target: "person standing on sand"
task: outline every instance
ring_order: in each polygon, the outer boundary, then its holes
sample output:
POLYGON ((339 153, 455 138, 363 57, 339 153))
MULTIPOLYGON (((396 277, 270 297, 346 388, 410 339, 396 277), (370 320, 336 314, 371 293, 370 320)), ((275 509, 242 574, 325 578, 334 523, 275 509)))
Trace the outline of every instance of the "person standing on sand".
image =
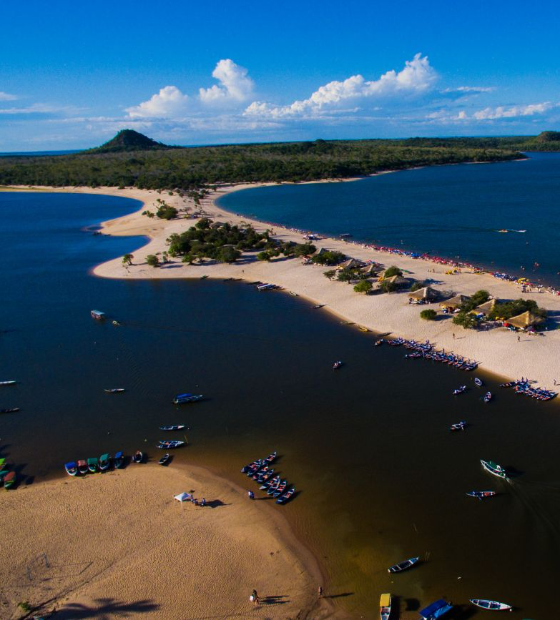
POLYGON ((250 490, 249 489, 248 494, 249 499, 254 500, 254 493, 250 490))
POLYGON ((318 594, 319 598, 321 598, 323 594, 323 589, 321 585, 318 588, 318 594))
POLYGON ((249 600, 253 602, 253 604, 258 605, 259 603, 259 598, 256 589, 253 589, 252 593, 249 600))

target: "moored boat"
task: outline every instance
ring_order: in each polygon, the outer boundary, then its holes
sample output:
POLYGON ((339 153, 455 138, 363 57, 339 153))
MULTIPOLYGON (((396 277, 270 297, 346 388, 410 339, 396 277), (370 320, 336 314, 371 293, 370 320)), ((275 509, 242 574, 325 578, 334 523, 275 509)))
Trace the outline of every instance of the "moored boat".
POLYGON ((122 451, 118 451, 115 455, 113 462, 116 469, 120 469, 124 464, 124 455, 122 451))
POLYGON ((197 395, 189 393, 182 394, 176 395, 172 402, 175 404, 183 404, 195 402, 200 401, 203 397, 203 395, 197 395))
POLYGON ((99 468, 101 471, 105 471, 109 469, 111 460, 109 455, 110 454, 106 453, 102 455, 101 456, 99 460, 99 468))
POLYGON ((464 421, 460 421, 459 423, 452 424, 450 427, 450 431, 454 432, 457 431, 463 431, 466 427, 468 422, 464 421))
POLYGON ((99 321, 103 321, 106 317, 105 313, 101 311, 97 310, 91 310, 90 315, 91 313, 91 317, 99 321))
POLYGON ((14 407, 16 408, 12 408, 0 409, 0 414, 4 414, 17 412, 21 411, 19 407, 14 407))
POLYGON ((6 462, 6 458, 2 457, 1 459, 0 457, 0 469, 3 469, 4 465, 6 462))
POLYGON ((391 593, 385 593, 380 595, 380 620, 389 620, 391 612, 391 593))
POLYGON ((492 395, 491 392, 487 392, 483 398, 484 402, 487 403, 492 399, 492 395))
POLYGON ((111 388, 109 389, 105 389, 103 390, 107 393, 120 393, 125 392, 125 388, 111 388))
POLYGON ((419 562, 420 557, 414 557, 401 562, 392 566, 387 571, 391 573, 396 573, 401 572, 410 568, 419 562))
POLYGON ((443 599, 439 599, 441 600, 436 601, 430 605, 419 612, 420 616, 423 620, 436 620, 452 609, 453 607, 452 605, 443 599))
POLYGON ((66 462, 64 466, 67 473, 71 476, 75 476, 78 474, 78 470, 76 462, 71 461, 73 462, 66 462))
POLYGON ((483 384, 482 380, 478 378, 474 378, 475 385, 476 384, 478 387, 482 387, 483 385, 483 384))
POLYGON ((467 390, 467 386, 465 385, 463 385, 453 391, 453 395, 459 395, 463 393, 467 390))
POLYGON ((144 456, 142 452, 138 450, 137 450, 133 456, 132 457, 132 461, 136 463, 142 463, 144 456))
POLYGON ((171 457, 169 453, 167 453, 159 459, 159 465, 161 465, 163 466, 169 463, 171 457))
POLYGON ((176 431, 181 430, 185 428, 185 425, 170 425, 166 426, 160 426, 159 429, 163 431, 176 431))
POLYGON ((16 380, 6 380, 4 381, 0 381, 0 386, 7 386, 14 385, 17 383, 16 380))
POLYGON ((293 496, 295 493, 295 487, 292 487, 282 495, 280 495, 276 501, 277 504, 284 504, 288 502, 293 496))
POLYGON ((339 369, 342 366, 343 362, 339 360, 340 361, 335 361, 333 365, 332 364, 332 369, 335 370, 339 369))
POLYGON ((179 440, 172 440, 168 441, 164 440, 162 440, 158 443, 157 448, 162 449, 172 449, 180 447, 184 445, 185 445, 185 441, 179 440))
POLYGON ((94 473, 98 472, 98 459, 94 457, 90 457, 87 461, 88 467, 89 472, 94 473))
POLYGON ((484 469, 494 475, 503 479, 509 479, 506 470, 501 466, 492 461, 488 461, 480 460, 481 463, 484 469))
POLYGON ((466 495, 477 498, 481 500, 497 495, 497 492, 489 490, 487 491, 471 491, 466 493, 466 495))
POLYGON ((77 464, 78 472, 82 475, 84 475, 88 473, 88 465, 86 461, 82 459, 78 460, 77 464))
POLYGON ((16 481, 16 475, 15 471, 11 471, 4 476, 3 481, 4 487, 5 489, 9 489, 15 485, 16 481))
POLYGON ((496 601, 481 599, 470 599, 471 604, 483 609, 498 611, 512 611, 513 607, 510 605, 496 601))

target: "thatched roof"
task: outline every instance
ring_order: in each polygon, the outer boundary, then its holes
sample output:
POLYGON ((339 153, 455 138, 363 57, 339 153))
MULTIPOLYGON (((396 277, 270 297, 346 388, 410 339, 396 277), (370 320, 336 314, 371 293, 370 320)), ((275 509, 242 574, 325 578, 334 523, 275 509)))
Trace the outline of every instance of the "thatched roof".
POLYGON ((534 314, 529 311, 527 311, 519 315, 506 320, 507 323, 517 328, 523 329, 530 326, 538 324, 544 321, 544 319, 534 314))
POLYGON ((385 279, 386 280, 383 281, 392 283, 398 286, 400 285, 404 285, 409 283, 409 280, 401 276, 397 275, 393 276, 385 279))
POLYGON ((464 302, 469 300, 470 297, 460 294, 442 302, 441 302, 440 306, 443 308, 456 308, 463 304, 464 302))
POLYGON ((359 268, 363 266, 363 262, 353 258, 351 258, 341 263, 337 266, 337 269, 354 269, 359 268))
POLYGON ((492 299, 476 307, 472 312, 476 314, 482 314, 486 316, 493 310, 497 302, 497 299, 492 299))
POLYGON ((439 292, 431 287, 428 286, 423 288, 409 293, 409 297, 415 299, 420 299, 431 300, 435 299, 439 296, 439 292))
POLYGON ((374 276, 379 274, 381 270, 378 264, 373 263, 363 267, 361 271, 362 271, 363 274, 374 276))

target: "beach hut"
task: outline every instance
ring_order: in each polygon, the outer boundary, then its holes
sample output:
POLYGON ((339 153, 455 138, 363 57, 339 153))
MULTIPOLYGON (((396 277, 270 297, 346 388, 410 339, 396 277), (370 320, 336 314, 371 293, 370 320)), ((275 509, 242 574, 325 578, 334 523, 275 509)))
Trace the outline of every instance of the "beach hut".
POLYGON ((476 307, 476 308, 470 312, 477 315, 483 314, 481 315, 487 316, 490 314, 496 305, 497 301, 496 299, 490 299, 490 300, 476 307))
POLYGON ((360 268, 364 266, 364 263, 356 259, 352 258, 349 259, 339 264, 336 268, 338 270, 347 270, 356 269, 360 268))
POLYGON ((385 279, 384 278, 384 282, 389 282, 396 285, 397 286, 401 287, 410 284, 410 282, 408 279, 398 275, 396 275, 385 279))
POLYGON ((361 269, 361 272, 365 275, 372 277, 374 277, 378 276, 381 270, 380 266, 374 263, 367 265, 361 269))
POLYGON ((409 298, 416 300, 420 300, 431 301, 435 300, 439 296, 439 292, 428 286, 423 288, 409 293, 409 298))
POLYGON ((459 294, 449 299, 441 302, 440 307, 445 310, 452 311, 456 310, 457 308, 470 299, 470 297, 463 295, 459 294))
POLYGON ((531 311, 527 311, 517 316, 510 318, 506 322, 516 328, 521 329, 526 329, 534 326, 543 322, 545 319, 530 312, 531 311))

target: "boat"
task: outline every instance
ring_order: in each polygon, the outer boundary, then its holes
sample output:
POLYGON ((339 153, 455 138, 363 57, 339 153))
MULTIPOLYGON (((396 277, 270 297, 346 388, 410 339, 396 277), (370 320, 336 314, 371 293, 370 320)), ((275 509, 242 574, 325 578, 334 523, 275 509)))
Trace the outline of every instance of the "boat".
POLYGON ((272 495, 274 498, 278 498, 285 493, 287 486, 287 481, 283 480, 277 488, 273 491, 272 495))
POLYGON ((443 599, 439 599, 441 600, 436 601, 427 607, 420 611, 420 617, 424 620, 436 620, 452 609, 452 605, 443 599))
POLYGON ((458 395, 463 393, 467 390, 467 386, 465 385, 463 385, 453 391, 453 395, 458 395))
POLYGON ((7 469, 1 469, 0 472, 0 484, 3 482, 4 478, 9 472, 9 470, 7 469))
POLYGON ((276 484, 270 485, 267 491, 267 495, 272 495, 277 492, 280 488, 284 488, 285 489, 287 485, 287 481, 285 480, 281 481, 279 480, 276 484))
POLYGON ((103 312, 98 310, 91 310, 91 317, 95 319, 96 320, 101 321, 105 319, 107 315, 103 312))
POLYGON ((487 403, 492 399, 492 395, 491 392, 487 392, 483 398, 484 402, 487 403))
POLYGON ((338 369, 342 366, 343 362, 339 360, 340 361, 335 361, 335 362, 332 367, 333 370, 337 370, 338 369))
POLYGON ((7 489, 13 487, 16 481, 16 475, 15 471, 11 471, 4 476, 3 480, 4 488, 7 489))
POLYGON ((185 425, 169 425, 167 426, 163 426, 159 427, 160 430, 165 431, 176 431, 181 430, 185 428, 185 425))
POLYGON ((137 450, 133 456, 132 457, 132 461, 136 463, 141 463, 143 460, 144 456, 142 452, 138 450, 137 450))
POLYGON ((512 611, 513 607, 510 605, 496 601, 487 600, 483 599, 470 599, 471 604, 472 604, 483 609, 498 611, 512 611))
POLYGON ((196 402, 202 399, 204 395, 197 395, 189 393, 182 394, 176 395, 172 402, 175 404, 183 404, 187 403, 196 402))
POLYGON ((381 346, 383 344, 384 340, 382 337, 381 339, 379 339, 374 342, 374 346, 381 346))
POLYGON ((389 620, 391 612, 391 593, 385 593, 380 595, 380 620, 389 620))
POLYGON ((257 290, 259 291, 272 290, 278 287, 274 284, 268 283, 264 283, 256 286, 257 290))
POLYGON ((88 467, 88 471, 92 473, 96 473, 98 470, 98 459, 94 457, 90 457, 92 458, 88 458, 87 463, 88 467))
POLYGON ((0 409, 0 414, 17 412, 21 410, 20 409, 19 407, 14 407, 16 408, 12 408, 0 409))
POLYGON ((272 463, 276 458, 277 456, 277 452, 275 451, 266 457, 265 457, 264 461, 268 464, 272 463))
POLYGON ((0 381, 0 386, 8 386, 16 384, 18 382, 15 380, 6 380, 4 381, 0 381))
POLYGON ((78 474, 78 470, 76 462, 66 462, 64 466, 67 473, 71 476, 75 476, 78 474))
POLYGON ((170 461, 171 457, 169 453, 167 453, 159 459, 159 465, 163 465, 162 466, 166 465, 170 461))
POLYGON ((477 498, 481 500, 497 495, 497 492, 489 490, 490 491, 471 491, 466 493, 468 496, 477 498))
POLYGON ((313 306, 313 309, 320 309, 325 306, 324 305, 324 304, 317 304, 313 306))
POLYGON ((368 333, 371 331, 366 327, 362 326, 358 326, 358 329, 363 332, 368 333))
POLYGON ((77 461, 78 472, 83 475, 87 474, 88 472, 88 465, 86 461, 82 459, 77 461))
POLYGON ((124 455, 122 451, 118 451, 115 455, 113 462, 116 469, 121 469, 124 464, 124 455))
POLYGON ((103 390, 107 393, 120 393, 125 392, 125 388, 112 388, 110 389, 105 389, 103 390))
POLYGON ((388 570, 389 573, 396 573, 401 572, 410 568, 419 562, 420 558, 418 557, 414 557, 401 562, 390 567, 388 570))
POLYGON ((4 465, 6 462, 6 458, 2 457, 4 458, 0 458, 0 469, 3 469, 4 465))
POLYGON ((507 480, 508 478, 507 472, 504 468, 492 461, 487 461, 481 460, 480 462, 485 470, 496 476, 507 480))
POLYGON ((452 424, 449 430, 453 432, 456 431, 463 431, 466 427, 468 422, 464 421, 460 421, 459 423, 452 424))
POLYGON ((483 385, 483 384, 482 380, 478 378, 474 378, 475 385, 476 384, 478 387, 482 387, 483 385))
POLYGON ((157 447, 160 449, 173 449, 185 445, 185 441, 179 440, 174 440, 168 441, 162 440, 158 443, 157 447))
POLYGON ((109 469, 111 461, 110 457, 108 453, 102 454, 99 460, 99 467, 101 471, 105 471, 109 469))
POLYGON ((288 502, 293 496, 295 493, 295 487, 291 487, 291 488, 278 498, 276 501, 277 504, 284 504, 288 502))

